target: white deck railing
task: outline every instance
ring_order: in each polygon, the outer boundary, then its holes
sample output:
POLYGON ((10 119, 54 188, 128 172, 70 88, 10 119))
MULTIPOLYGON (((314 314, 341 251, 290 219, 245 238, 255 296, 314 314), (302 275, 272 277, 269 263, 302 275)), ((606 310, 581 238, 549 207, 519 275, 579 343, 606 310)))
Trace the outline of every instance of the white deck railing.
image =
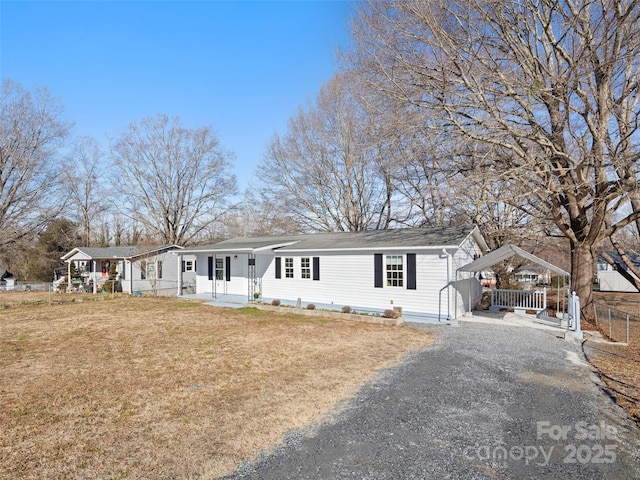
POLYGON ((542 290, 513 290, 491 289, 491 310, 497 310, 511 308, 515 310, 533 310, 537 312, 545 310, 547 305, 546 298, 546 288, 542 290))

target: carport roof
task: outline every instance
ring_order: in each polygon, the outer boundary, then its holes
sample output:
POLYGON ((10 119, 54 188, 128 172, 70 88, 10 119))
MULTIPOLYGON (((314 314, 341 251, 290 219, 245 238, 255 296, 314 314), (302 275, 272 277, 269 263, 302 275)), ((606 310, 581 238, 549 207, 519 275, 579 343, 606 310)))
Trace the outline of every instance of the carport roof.
POLYGON ((458 269, 458 271, 475 272, 490 270, 492 266, 499 262, 510 258, 517 255, 546 268, 560 275, 571 277, 569 273, 550 263, 512 244, 507 244, 493 251, 458 269))

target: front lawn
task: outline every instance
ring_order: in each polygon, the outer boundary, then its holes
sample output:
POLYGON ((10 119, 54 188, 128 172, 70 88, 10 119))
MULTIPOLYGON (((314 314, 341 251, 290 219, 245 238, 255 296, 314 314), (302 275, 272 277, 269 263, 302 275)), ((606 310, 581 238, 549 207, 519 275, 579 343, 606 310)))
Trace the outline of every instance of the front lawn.
POLYGON ((409 351, 432 342, 432 334, 411 329, 246 310, 221 309, 176 299, 122 297, 98 302, 86 301, 62 304, 11 306, 0 311, 0 476, 4 478, 151 478, 155 479, 214 478, 232 472, 242 460, 279 442, 288 430, 309 424, 355 393, 360 385, 381 369, 392 364, 409 351))

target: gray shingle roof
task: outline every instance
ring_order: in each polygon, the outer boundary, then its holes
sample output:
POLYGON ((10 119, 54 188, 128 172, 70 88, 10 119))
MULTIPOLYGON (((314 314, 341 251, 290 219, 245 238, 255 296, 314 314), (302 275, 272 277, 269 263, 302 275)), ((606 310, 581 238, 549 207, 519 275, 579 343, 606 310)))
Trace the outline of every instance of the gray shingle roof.
POLYGON ((276 248, 281 252, 307 250, 341 250, 376 249, 402 247, 457 247, 469 236, 476 227, 472 225, 443 228, 410 228, 354 232, 324 233, 251 238, 247 237, 238 237, 210 245, 184 249, 183 252, 208 250, 213 251, 253 250, 265 248, 276 248))
POLYGON ((68 258, 72 252, 81 252, 93 259, 124 258, 130 258, 149 253, 175 248, 180 248, 173 245, 163 245, 159 246, 131 246, 97 247, 78 247, 61 258, 68 258))

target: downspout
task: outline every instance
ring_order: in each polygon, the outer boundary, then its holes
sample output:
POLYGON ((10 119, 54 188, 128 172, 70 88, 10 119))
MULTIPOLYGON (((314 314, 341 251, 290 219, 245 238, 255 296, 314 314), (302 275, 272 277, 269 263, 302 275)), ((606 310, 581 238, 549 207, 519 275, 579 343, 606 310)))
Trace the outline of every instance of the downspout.
POLYGON ((182 269, 182 256, 181 252, 173 252, 177 257, 178 258, 177 265, 178 276, 177 277, 177 295, 178 297, 182 296, 182 279, 183 281, 182 274, 183 276, 182 269))
MULTIPOLYGON (((447 256, 447 320, 451 322, 451 303, 450 299, 451 291, 451 277, 452 259, 452 255, 448 252, 447 252, 446 248, 443 248, 443 254, 447 256)), ((457 301, 457 296, 456 299, 457 301)))
POLYGON ((96 294, 97 292, 97 283, 96 272, 97 264, 96 260, 92 260, 93 266, 93 273, 92 271, 93 279, 93 293, 96 294))

